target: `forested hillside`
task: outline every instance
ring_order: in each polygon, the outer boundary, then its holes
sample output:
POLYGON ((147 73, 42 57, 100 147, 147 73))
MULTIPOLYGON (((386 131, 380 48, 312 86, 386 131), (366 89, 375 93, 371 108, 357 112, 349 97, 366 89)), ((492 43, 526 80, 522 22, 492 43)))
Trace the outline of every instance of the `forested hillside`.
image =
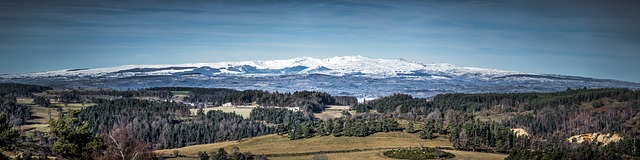
POLYGON ((35 85, 22 84, 14 83, 0 83, 0 95, 19 96, 24 96, 28 97, 32 96, 32 93, 41 92, 52 89, 53 88, 35 85))
POLYGON ((16 102, 16 97, 1 95, 0 96, 0 111, 8 116, 9 123, 15 125, 21 125, 25 123, 27 119, 31 116, 31 111, 29 107, 21 105, 16 102))
POLYGON ((155 149, 159 149, 181 147, 188 145, 210 143, 231 140, 237 140, 242 138, 251 137, 273 133, 273 130, 263 124, 247 120, 235 114, 218 111, 211 111, 197 117, 189 117, 189 111, 187 106, 175 103, 159 102, 153 102, 141 100, 129 99, 121 100, 100 100, 96 106, 89 107, 80 111, 78 115, 79 120, 87 122, 92 129, 97 133, 106 133, 115 128, 125 128, 134 132, 133 137, 152 144, 155 149))
POLYGON ((240 91, 228 89, 214 89, 173 87, 128 91, 104 90, 70 90, 58 91, 45 87, 14 84, 4 84, 13 88, 0 90, 0 111, 7 117, 3 125, 25 126, 34 118, 43 119, 48 114, 48 125, 41 128, 22 130, 13 150, 40 155, 53 155, 61 158, 106 159, 119 150, 115 142, 125 142, 132 145, 131 152, 122 156, 126 157, 141 153, 151 159, 160 158, 149 151, 156 149, 167 149, 199 144, 229 141, 270 134, 279 134, 293 140, 322 136, 349 137, 364 137, 380 132, 406 132, 424 139, 449 139, 454 149, 481 152, 488 152, 509 154, 508 159, 629 159, 640 158, 640 101, 640 91, 625 89, 568 89, 562 92, 544 93, 444 94, 429 98, 415 98, 409 95, 397 94, 359 103, 352 97, 341 97, 313 91, 302 91, 290 93, 283 93, 254 90, 240 91), (568 138, 575 135, 592 133, 615 134, 622 137, 607 144, 601 143, 596 140, 579 143, 568 138), (232 112, 217 110, 213 106, 230 103, 237 105, 258 104, 246 118, 232 112), (332 111, 340 114, 333 118, 317 118, 313 115, 324 112, 326 105, 353 105, 350 110, 332 111), (183 94, 186 102, 166 101, 175 97, 174 93, 183 94), (188 103, 197 104, 198 110, 193 114, 188 103), (516 134, 513 129, 521 130, 527 134, 516 134), (81 136, 70 139, 68 135, 81 136), (301 109, 282 108, 289 106, 301 109), (53 114, 50 110, 55 110, 59 114, 53 114), (73 146, 82 148, 64 148, 73 146))
POLYGON ((284 109, 273 108, 265 109, 258 108, 253 110, 250 119, 255 120, 262 120, 271 123, 276 124, 276 133, 281 134, 287 134, 291 140, 311 137, 316 136, 326 136, 330 135, 337 136, 359 136, 357 137, 367 136, 374 133, 396 131, 401 130, 397 121, 393 119, 386 118, 380 119, 371 119, 360 117, 353 118, 349 117, 340 118, 329 120, 316 119, 307 115, 284 109))
POLYGON ((467 150, 487 150, 513 154, 510 158, 521 159, 534 159, 553 155, 558 159, 574 157, 578 159, 591 159, 633 157, 638 158, 638 150, 633 148, 640 148, 640 144, 635 139, 640 136, 640 92, 627 89, 567 89, 567 91, 550 93, 501 93, 479 94, 442 94, 431 99, 419 98, 414 98, 408 95, 397 94, 366 102, 352 107, 358 112, 367 112, 367 114, 380 114, 405 119, 420 121, 427 119, 434 119, 447 125, 451 141, 456 148, 467 150), (598 143, 590 144, 578 144, 567 142, 566 138, 579 134, 596 132, 621 134, 625 139, 618 143, 604 147, 599 147, 598 143), (511 112, 514 116, 504 118, 500 121, 480 121, 473 115, 480 115, 488 117, 500 115, 511 112), (517 136, 509 129, 522 128, 528 132, 529 136, 517 136), (582 157, 574 155, 588 153, 582 157))
POLYGON ((21 84, 11 83, 0 83, 0 112, 5 114, 8 118, 9 123, 15 125, 24 125, 31 115, 31 111, 30 107, 18 104, 16 97, 33 97, 33 93, 42 92, 48 89, 52 89, 50 87, 46 87, 34 85, 21 84))

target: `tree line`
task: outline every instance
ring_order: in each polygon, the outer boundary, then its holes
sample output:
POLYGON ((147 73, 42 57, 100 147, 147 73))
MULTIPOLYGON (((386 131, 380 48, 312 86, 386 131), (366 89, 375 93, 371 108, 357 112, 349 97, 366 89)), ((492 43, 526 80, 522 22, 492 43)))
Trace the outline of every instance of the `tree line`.
POLYGON ((292 140, 314 137, 315 136, 326 136, 330 135, 337 136, 353 136, 362 137, 370 135, 374 133, 381 132, 399 131, 403 129, 399 127, 398 122, 394 119, 389 118, 379 119, 370 119, 359 117, 345 117, 327 120, 317 119, 311 115, 307 115, 301 112, 291 111, 286 109, 276 108, 257 108, 251 111, 250 119, 265 121, 271 123, 276 124, 275 129, 276 133, 281 134, 286 134, 292 140))
POLYGON ((449 128, 450 136, 450 140, 455 148, 458 149, 474 151, 492 151, 504 153, 508 153, 514 150, 520 150, 529 148, 530 143, 529 136, 519 136, 514 134, 510 129, 499 123, 491 122, 484 122, 476 120, 469 121, 471 122, 450 126, 449 128))
POLYGON ((132 136, 143 141, 152 144, 154 149, 175 148, 189 145, 209 143, 240 139, 273 133, 272 129, 260 123, 245 119, 240 116, 233 113, 225 113, 221 111, 210 111, 201 117, 189 118, 190 113, 187 106, 181 104, 165 102, 156 102, 133 99, 118 99, 116 100, 104 100, 98 101, 96 106, 87 107, 79 112, 78 117, 81 121, 85 121, 95 132, 100 133, 121 127, 131 130, 136 131, 132 136))
POLYGON ((475 111, 479 111, 483 109, 494 107, 499 105, 509 110, 525 111, 528 110, 538 110, 547 107, 556 107, 562 105, 567 106, 578 105, 582 102, 588 102, 602 98, 610 98, 622 101, 627 101, 639 98, 639 92, 623 88, 579 89, 573 89, 569 88, 565 91, 561 92, 539 93, 494 93, 472 94, 464 94, 460 93, 450 94, 441 94, 434 97, 432 103, 435 107, 443 109, 451 109, 470 112, 475 111))
POLYGON ((245 105, 255 103, 262 106, 300 107, 303 111, 322 112, 327 105, 352 105, 357 103, 357 98, 349 96, 333 96, 327 93, 312 91, 299 91, 291 93, 270 92, 261 90, 248 90, 240 91, 231 89, 217 88, 200 88, 178 87, 163 87, 159 88, 151 88, 146 90, 159 91, 189 91, 188 95, 185 101, 197 103, 203 103, 218 106, 228 102, 230 102, 235 105, 245 105))
POLYGON ((102 89, 98 90, 85 90, 55 91, 57 92, 50 91, 46 91, 46 93, 53 96, 43 98, 54 99, 59 102, 66 103, 75 103, 90 102, 96 99, 100 99, 100 97, 107 96, 111 96, 115 98, 123 98, 146 97, 156 97, 160 99, 164 99, 167 100, 172 98, 173 94, 168 91, 160 91, 138 90, 111 90, 102 89))
POLYGON ((10 124, 15 125, 21 125, 25 124, 30 117, 31 115, 31 108, 27 106, 21 105, 17 103, 16 97, 10 96, 16 94, 5 95, 1 95, 0 93, 0 113, 3 113, 7 115, 10 124))
POLYGON ((0 95, 6 95, 16 97, 29 97, 33 96, 32 93, 43 92, 47 90, 51 90, 53 88, 49 87, 42 86, 36 85, 23 84, 13 83, 0 83, 0 95))

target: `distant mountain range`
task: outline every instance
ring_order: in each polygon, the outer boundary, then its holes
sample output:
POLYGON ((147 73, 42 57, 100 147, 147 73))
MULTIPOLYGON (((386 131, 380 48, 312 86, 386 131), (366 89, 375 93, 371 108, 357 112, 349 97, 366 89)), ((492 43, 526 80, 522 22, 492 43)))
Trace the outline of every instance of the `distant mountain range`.
POLYGON ((14 82, 47 85, 59 88, 98 88, 133 89, 166 86, 219 87, 241 89, 257 89, 282 92, 302 90, 313 90, 327 92, 338 95, 349 95, 361 98, 372 98, 397 93, 405 93, 420 97, 426 97, 441 93, 475 93, 498 92, 544 92, 564 90, 569 87, 574 88, 586 87, 591 88, 618 87, 635 89, 640 88, 640 83, 572 76, 544 74, 538 74, 469 67, 461 67, 444 63, 425 64, 401 59, 375 59, 359 56, 345 56, 322 59, 305 57, 282 60, 228 62, 162 65, 128 65, 109 68, 85 68, 10 75, 0 75, 0 82, 14 82))

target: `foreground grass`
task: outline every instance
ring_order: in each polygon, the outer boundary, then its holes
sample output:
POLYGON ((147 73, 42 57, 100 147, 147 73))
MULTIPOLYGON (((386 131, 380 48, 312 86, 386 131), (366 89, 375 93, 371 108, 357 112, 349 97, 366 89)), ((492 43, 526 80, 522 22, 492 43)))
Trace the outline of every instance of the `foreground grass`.
POLYGON ((445 147, 452 147, 451 143, 445 138, 437 138, 433 140, 423 140, 418 138, 417 135, 400 132, 390 132, 386 133, 377 133, 367 137, 339 137, 329 136, 315 137, 306 139, 294 140, 289 140, 286 136, 274 135, 275 134, 251 138, 245 140, 225 142, 200 145, 196 145, 174 149, 160 150, 156 152, 165 155, 170 155, 174 150, 178 150, 181 154, 189 156, 196 155, 198 151, 215 151, 219 148, 224 148, 228 151, 235 146, 239 147, 243 151, 249 151, 255 154, 295 153, 299 153, 317 151, 344 150, 372 148, 393 147, 414 147, 422 145, 428 147, 434 147, 438 146, 445 147))
MULTIPOLYGON (((327 151, 361 149, 374 148, 399 147, 417 147, 421 146, 430 147, 453 147, 446 137, 437 138, 433 140, 426 140, 420 139, 414 134, 410 134, 402 132, 389 132, 387 133, 377 133, 367 137, 336 137, 330 136, 316 137, 298 140, 289 140, 286 136, 274 135, 261 136, 238 141, 224 142, 210 144, 196 145, 173 149, 159 150, 155 152, 165 156, 171 155, 175 149, 182 155, 196 158, 199 151, 205 151, 209 153, 216 151, 219 147, 229 151, 234 147, 239 147, 242 152, 250 152, 256 154, 271 154, 294 153, 300 153, 320 151, 327 151)), ((382 155, 383 150, 373 150, 371 151, 323 154, 329 159, 391 159, 382 155)), ((456 159, 504 159, 506 155, 458 151, 449 151, 456 155, 456 159)), ((269 157, 269 159, 312 159, 314 155, 306 156, 276 157, 269 157)), ((190 159, 185 156, 180 159, 190 159)))
POLYGON ((464 160, 468 159, 481 160, 491 160, 504 159, 509 155, 499 154, 488 153, 476 152, 465 151, 453 150, 443 150, 443 151, 451 153, 457 156, 451 159, 454 160, 464 160))
MULTIPOLYGON (((382 154, 383 151, 376 150, 378 151, 367 151, 361 152, 343 153, 325 154, 323 155, 327 157, 327 159, 334 160, 352 160, 356 159, 377 160, 390 160, 394 159, 392 158, 387 157, 382 154)), ((270 160, 299 160, 303 159, 310 160, 314 158, 314 155, 308 155, 310 156, 305 156, 283 157, 269 157, 270 160)))
MULTIPOLYGON (((383 151, 377 150, 379 151, 372 151, 358 152, 346 153, 324 154, 329 160, 352 160, 356 159, 377 160, 391 160, 394 158, 390 158, 383 155, 383 151)), ((457 156, 448 160, 499 160, 503 159, 507 157, 507 155, 487 153, 475 152, 464 151, 450 150, 442 150, 446 152, 452 153, 457 156)), ((310 160, 314 158, 314 156, 298 156, 294 157, 270 157, 269 160, 302 160, 300 159, 310 160)))
MULTIPOLYGON (((354 160, 358 159, 375 160, 393 160, 393 158, 390 158, 383 155, 383 151, 377 150, 375 151, 354 152, 348 153, 343 153, 323 154, 327 159, 332 160, 354 160)), ((444 150, 444 151, 452 153, 457 156, 448 160, 498 160, 505 159, 508 155, 486 153, 476 152, 463 151, 449 150, 444 150)), ((270 160, 313 160, 315 155, 309 155, 307 156, 302 156, 280 157, 269 157, 270 160)), ((190 157, 181 157, 177 158, 167 158, 170 160, 198 160, 198 158, 190 157)))

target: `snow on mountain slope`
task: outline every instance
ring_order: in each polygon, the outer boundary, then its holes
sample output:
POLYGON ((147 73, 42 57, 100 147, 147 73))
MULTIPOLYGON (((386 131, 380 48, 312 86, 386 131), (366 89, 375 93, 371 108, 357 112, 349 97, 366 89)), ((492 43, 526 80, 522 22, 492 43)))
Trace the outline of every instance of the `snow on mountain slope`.
POLYGON ((108 68, 80 69, 62 70, 4 76, 7 78, 31 78, 44 77, 67 76, 93 77, 97 76, 116 77, 146 76, 153 75, 170 75, 178 73, 191 73, 196 72, 200 73, 205 70, 210 76, 222 74, 231 75, 267 75, 290 74, 322 74, 338 76, 349 75, 360 75, 381 76, 385 77, 403 75, 423 75, 431 76, 435 78, 441 78, 449 76, 458 76, 469 75, 487 78, 523 73, 490 69, 467 67, 460 67, 444 63, 424 64, 402 59, 376 59, 360 56, 344 56, 323 59, 319 59, 308 57, 304 57, 281 60, 255 61, 226 62, 206 63, 181 64, 171 65, 127 65, 108 68))
POLYGON ((204 63, 165 65, 127 65, 108 68, 83 69, 73 69, 14 75, 0 75, 0 83, 20 83, 44 85, 62 89, 91 88, 106 88, 124 90, 157 87, 173 87, 177 86, 215 88, 229 88, 241 90, 251 89, 284 92, 292 92, 306 90, 326 92, 335 95, 352 96, 363 98, 386 96, 397 93, 403 93, 418 97, 428 97, 444 93, 498 93, 545 92, 560 91, 569 88, 621 88, 640 89, 640 83, 564 75, 536 74, 470 67, 461 67, 445 63, 424 64, 402 59, 375 59, 359 56, 347 56, 322 59, 304 57, 281 60, 204 63))

